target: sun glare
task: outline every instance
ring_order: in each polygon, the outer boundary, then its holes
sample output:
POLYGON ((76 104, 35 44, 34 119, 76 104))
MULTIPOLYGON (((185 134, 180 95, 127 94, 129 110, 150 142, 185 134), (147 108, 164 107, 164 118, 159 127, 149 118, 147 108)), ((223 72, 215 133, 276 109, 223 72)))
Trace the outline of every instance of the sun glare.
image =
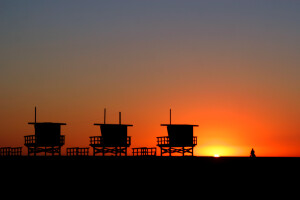
POLYGON ((234 148, 232 147, 221 145, 220 146, 216 145, 211 145, 213 146, 205 146, 200 149, 199 150, 199 154, 205 156, 219 157, 222 156, 231 156, 235 155, 236 152, 234 148))

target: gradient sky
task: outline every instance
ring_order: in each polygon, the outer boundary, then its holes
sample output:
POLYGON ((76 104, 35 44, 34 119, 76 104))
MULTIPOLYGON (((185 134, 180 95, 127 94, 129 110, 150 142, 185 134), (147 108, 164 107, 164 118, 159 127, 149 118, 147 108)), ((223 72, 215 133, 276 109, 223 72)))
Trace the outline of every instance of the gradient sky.
MULTIPOLYGON (((0 1, 0 146, 23 146, 25 135, 33 134, 33 127, 26 122, 34 121, 34 105, 38 110, 38 121, 65 122, 62 132, 66 137, 66 144, 63 148, 75 146, 85 147, 89 145, 89 136, 100 135, 99 127, 92 123, 103 123, 103 108, 107 109, 107 123, 118 123, 118 112, 122 111, 122 122, 135 125, 128 130, 128 135, 132 136, 132 147, 156 147, 156 137, 167 135, 166 127, 161 127, 160 124, 169 122, 169 109, 172 108, 172 123, 199 124, 194 130, 194 135, 198 136, 198 144, 195 149, 195 156, 211 156, 215 154, 226 156, 249 156, 251 148, 255 149, 257 156, 300 156, 300 1, 254 0, 249 1, 215 0, 198 1, 190 0, 160 0, 142 1, 138 0, 82 1, 45 1, 41 0, 11 1, 0 1)), ((23 154, 27 154, 27 150, 24 146, 23 154)))

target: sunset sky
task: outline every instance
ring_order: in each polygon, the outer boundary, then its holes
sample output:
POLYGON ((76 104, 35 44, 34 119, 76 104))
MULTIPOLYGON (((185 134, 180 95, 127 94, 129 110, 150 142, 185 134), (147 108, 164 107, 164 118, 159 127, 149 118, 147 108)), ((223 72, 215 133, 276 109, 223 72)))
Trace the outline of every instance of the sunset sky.
POLYGON ((61 1, 31 0, 21 1, 0 0, 0 146, 23 146, 23 155, 27 155, 27 150, 24 146, 24 136, 34 134, 33 126, 27 123, 34 121, 34 107, 37 106, 37 122, 63 122, 68 124, 62 127, 62 134, 66 135, 66 143, 62 150, 64 155, 66 147, 89 147, 89 136, 100 135, 99 125, 94 127, 93 123, 103 123, 103 109, 107 111, 106 123, 118 123, 118 112, 122 112, 122 123, 133 124, 128 130, 128 135, 132 137, 132 147, 155 147, 157 136, 167 136, 167 129, 159 124, 169 123, 169 109, 172 108, 172 123, 187 124, 199 124, 194 129, 194 135, 198 137, 198 144, 195 148, 194 155, 201 156, 249 156, 252 147, 258 156, 300 156, 300 1, 290 0, 252 0, 246 1, 234 0, 207 0, 203 1, 185 0, 154 0, 148 1, 134 0, 86 1, 68 0, 61 1))

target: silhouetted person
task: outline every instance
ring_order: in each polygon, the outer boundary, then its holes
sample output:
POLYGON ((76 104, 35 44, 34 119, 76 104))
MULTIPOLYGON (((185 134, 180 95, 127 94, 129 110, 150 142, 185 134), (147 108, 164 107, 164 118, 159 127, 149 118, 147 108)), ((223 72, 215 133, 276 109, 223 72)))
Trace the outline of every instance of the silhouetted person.
POLYGON ((254 149, 252 148, 250 155, 250 157, 256 157, 254 149))

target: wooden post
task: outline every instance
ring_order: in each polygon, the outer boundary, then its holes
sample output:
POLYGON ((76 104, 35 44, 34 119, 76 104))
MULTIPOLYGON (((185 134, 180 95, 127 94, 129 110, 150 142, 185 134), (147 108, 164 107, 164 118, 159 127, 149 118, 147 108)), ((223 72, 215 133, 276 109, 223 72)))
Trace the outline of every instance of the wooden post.
POLYGON ((106 107, 104 110, 104 124, 106 124, 106 107))
POLYGON ((36 105, 35 108, 35 121, 34 128, 36 131, 36 105))
POLYGON ((36 119, 36 105, 35 108, 35 125, 37 120, 36 119))
POLYGON ((170 110, 170 126, 171 124, 171 108, 170 110))
POLYGON ((121 124, 121 112, 119 112, 119 124, 121 124))

